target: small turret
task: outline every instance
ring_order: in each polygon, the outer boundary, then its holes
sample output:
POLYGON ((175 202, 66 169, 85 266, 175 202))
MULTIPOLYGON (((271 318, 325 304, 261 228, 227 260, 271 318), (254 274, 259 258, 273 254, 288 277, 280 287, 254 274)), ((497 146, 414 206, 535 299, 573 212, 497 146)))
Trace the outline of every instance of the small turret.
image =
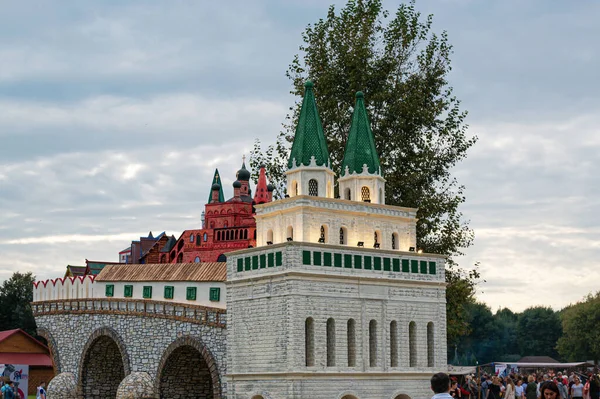
POLYGON ((271 201, 272 191, 270 196, 269 194, 267 182, 265 170, 265 166, 261 164, 260 169, 259 176, 255 194, 254 199, 255 204, 259 204, 269 202, 271 201))
POLYGON ((221 190, 221 186, 218 184, 216 183, 211 186, 212 196, 211 203, 217 203, 221 202, 219 199, 219 194, 221 190))

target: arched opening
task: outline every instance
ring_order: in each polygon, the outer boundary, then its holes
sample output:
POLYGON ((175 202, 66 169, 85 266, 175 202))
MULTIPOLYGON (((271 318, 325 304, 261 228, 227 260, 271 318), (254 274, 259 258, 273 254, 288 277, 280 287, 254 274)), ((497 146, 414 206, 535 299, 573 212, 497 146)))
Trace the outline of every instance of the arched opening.
POLYGON ((369 363, 370 367, 377 367, 377 324, 376 320, 371 320, 369 323, 369 363))
POLYGON ((361 198, 363 202, 370 202, 371 200, 370 195, 370 191, 368 187, 367 186, 363 186, 361 189, 361 198))
POLYGON ((340 399, 357 399, 356 396, 352 395, 345 395, 340 399))
POLYGON ((345 227, 341 227, 339 231, 339 244, 342 245, 347 245, 348 235, 347 230, 345 227))
POLYGON ((347 200, 351 200, 351 192, 350 188, 346 188, 344 194, 344 198, 347 200))
POLYGON ((288 226, 287 229, 287 239, 290 240, 290 239, 293 240, 293 228, 292 226, 288 226))
POLYGON ((239 238, 239 234, 237 233, 240 231, 236 229, 235 231, 235 235, 234 239, 237 240, 239 238))
POLYGON ((263 399, 265 398, 261 395, 255 395, 250 399, 263 399))
POLYGON ((320 229, 319 242, 322 243, 327 243, 328 241, 328 229, 326 225, 321 225, 320 229))
POLYGON ((179 253, 177 257, 177 263, 183 263, 183 253, 179 253))
POLYGON ((226 262, 227 260, 227 258, 225 254, 220 254, 217 259, 217 262, 226 262))
POLYGON ((409 323, 409 367, 416 367, 417 363, 417 358, 416 335, 416 324, 414 321, 409 323))
POLYGON ((308 367, 314 366, 314 319, 310 317, 305 320, 305 365, 308 367))
POLYGON ((266 242, 269 243, 273 243, 273 230, 269 229, 267 232, 266 238, 266 242))
POLYGON ((335 321, 332 317, 327 320, 326 330, 327 336, 326 335, 327 345, 327 367, 331 367, 335 366, 335 321))
POLYGON ((316 179, 310 179, 308 183, 308 186, 309 196, 318 196, 318 183, 316 179))
POLYGON ((293 180, 290 187, 291 191, 290 196, 295 196, 299 195, 298 190, 298 182, 294 180, 294 182, 293 180))
POLYGON ((375 248, 379 248, 381 244, 381 232, 379 231, 375 231, 374 234, 374 240, 373 247, 375 248))
POLYGON ((434 326, 432 322, 427 323, 427 359, 428 367, 434 367, 434 326))
POLYGON ((347 323, 347 347, 348 367, 356 367, 356 344, 355 323, 355 319, 349 319, 347 323))
POLYGON ((398 367, 398 344, 397 323, 395 320, 390 323, 390 363, 391 367, 398 367))
POLYGON ((198 256, 196 256, 194 260, 195 263, 200 263, 200 257, 198 256))
POLYGON ((391 241, 392 249, 394 250, 398 249, 398 233, 393 233, 391 237, 391 241))
POLYGON ((183 248, 184 242, 183 240, 180 240, 178 244, 178 251, 179 251, 183 248))
POLYGON ((395 395, 394 399, 411 399, 411 397, 405 394, 400 394, 396 396, 395 395))
POLYGON ((334 197, 333 196, 331 184, 332 183, 328 181, 327 184, 327 189, 326 196, 330 198, 334 197))
POLYGON ((166 255, 164 254, 162 254, 160 258, 160 263, 166 263, 166 255))
POLYGON ((122 350, 124 350, 115 340, 111 335, 104 334, 102 330, 93 333, 83 353, 83 359, 80 365, 80 389, 83 397, 91 399, 99 399, 112 398, 116 397, 119 382, 125 378, 130 372, 127 356, 123 354, 122 350))
POLYGON ((379 188, 379 194, 378 203, 380 204, 384 204, 385 202, 384 200, 382 188, 379 188))
POLYGON ((189 241, 193 243, 195 239, 195 238, 194 234, 190 234, 190 238, 189 241))
POLYGON ((200 351, 195 346, 187 345, 181 345, 171 351, 161 362, 162 366, 157 377, 159 397, 162 399, 178 397, 176 398, 187 399, 202 398, 211 399, 215 398, 214 376, 212 375, 206 360, 200 351))

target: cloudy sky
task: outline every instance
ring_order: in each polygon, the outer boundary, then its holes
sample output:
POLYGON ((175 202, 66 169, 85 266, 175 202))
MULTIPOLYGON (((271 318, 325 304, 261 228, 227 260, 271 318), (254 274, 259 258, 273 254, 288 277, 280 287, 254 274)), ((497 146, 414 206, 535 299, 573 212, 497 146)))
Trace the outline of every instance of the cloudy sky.
MULTIPOLYGON (((198 227, 215 166, 219 168, 226 187, 230 187, 243 154, 250 151, 254 138, 273 141, 293 100, 285 71, 301 42, 301 32, 307 24, 325 16, 329 2, 313 0, 281 1, 109 1, 97 2, 32 0, 23 2, 1 1, 0 35, 0 281, 17 271, 32 271, 41 279, 63 275, 66 264, 83 264, 85 259, 117 261, 117 252, 148 230, 178 235, 185 229, 198 227)), ((502 306, 518 310, 539 304, 560 308, 597 289, 600 276, 600 180, 597 166, 600 162, 600 57, 598 50, 600 3, 593 0, 572 2, 545 0, 419 0, 416 7, 424 14, 434 13, 434 31, 447 30, 455 51, 450 81, 468 113, 469 132, 480 140, 454 174, 467 186, 467 202, 463 209, 476 234, 475 243, 461 263, 466 266, 480 261, 483 279, 478 297, 495 309, 502 306)), ((384 4, 392 11, 398 3, 390 0, 384 4)))

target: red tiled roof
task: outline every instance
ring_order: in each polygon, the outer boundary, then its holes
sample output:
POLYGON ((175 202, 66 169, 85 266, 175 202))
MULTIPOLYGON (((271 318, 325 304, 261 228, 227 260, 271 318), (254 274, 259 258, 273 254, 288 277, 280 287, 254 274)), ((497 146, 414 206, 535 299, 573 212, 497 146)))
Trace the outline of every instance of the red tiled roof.
POLYGON ((226 281, 226 262, 208 262, 204 263, 189 263, 167 264, 130 264, 108 265, 96 276, 95 281, 222 281, 226 281))

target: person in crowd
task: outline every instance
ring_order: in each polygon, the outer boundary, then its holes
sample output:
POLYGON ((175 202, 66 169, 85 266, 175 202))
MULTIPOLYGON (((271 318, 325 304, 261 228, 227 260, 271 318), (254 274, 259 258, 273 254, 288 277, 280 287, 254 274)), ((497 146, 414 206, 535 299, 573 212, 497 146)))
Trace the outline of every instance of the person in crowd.
POLYGON ((15 399, 16 397, 15 391, 14 388, 14 383, 13 381, 9 381, 5 386, 4 390, 2 391, 3 395, 3 399, 15 399))
POLYGON ((38 387, 37 390, 37 394, 36 399, 47 399, 46 394, 45 386, 45 382, 43 380, 38 387))
POLYGON ((599 399, 600 393, 600 382, 597 374, 590 374, 588 379, 589 383, 589 395, 590 399, 599 399))
POLYGON ((474 377, 475 376, 469 376, 468 382, 469 398, 470 399, 477 399, 478 387, 478 383, 474 377))
POLYGON ((444 373, 438 373, 433 375, 430 382, 431 384, 431 388, 434 393, 431 399, 449 399, 453 397, 449 394, 450 389, 450 378, 448 374, 444 373))
POLYGON ((524 397, 524 391, 523 382, 522 378, 518 378, 516 383, 515 386, 515 398, 518 399, 523 399, 524 397))
POLYGON ((525 391, 525 395, 526 399, 537 399, 537 386, 535 382, 535 378, 533 374, 528 377, 528 381, 527 386, 525 391))
POLYGON ((504 398, 509 399, 515 399, 516 397, 516 387, 511 377, 507 377, 506 382, 506 386, 504 398))
POLYGON ((574 379, 573 384, 571 387, 571 398, 574 399, 583 399, 583 394, 584 386, 578 376, 574 376, 574 379))
POLYGON ((499 376, 492 376, 492 381, 488 388, 488 394, 486 398, 487 399, 500 399, 501 397, 500 393, 501 393, 500 381, 498 377, 499 376))
POLYGON ((458 383, 455 377, 452 377, 451 380, 451 387, 449 392, 452 398, 453 398, 457 399, 462 398, 461 391, 458 386, 458 383))
POLYGON ((487 398, 488 390, 488 389, 490 382, 487 377, 488 376, 484 374, 484 375, 481 379, 480 389, 481 391, 481 398, 483 399, 487 398))
POLYGON ((545 381, 543 381, 540 386, 541 399, 560 399, 560 394, 557 386, 553 381, 549 380, 545 381))

